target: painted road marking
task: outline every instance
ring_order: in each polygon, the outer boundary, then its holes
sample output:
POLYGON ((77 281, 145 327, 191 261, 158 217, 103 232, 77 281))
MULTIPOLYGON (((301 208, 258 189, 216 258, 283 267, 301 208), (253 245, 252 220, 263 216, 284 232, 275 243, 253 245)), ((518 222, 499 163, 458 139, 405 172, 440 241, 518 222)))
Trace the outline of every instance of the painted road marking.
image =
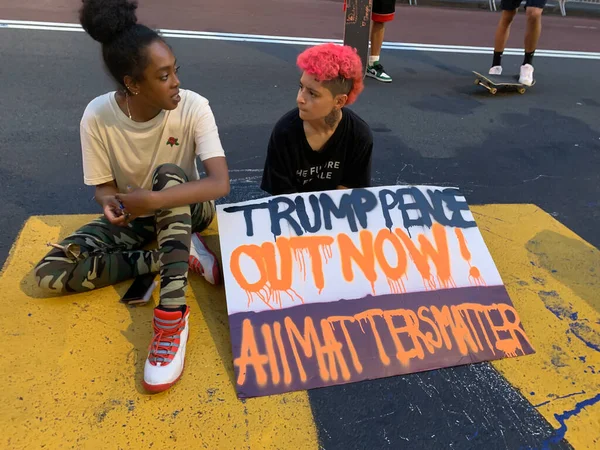
MULTIPOLYGON (((231 33, 209 32, 186 30, 157 29, 164 37, 175 38, 211 40, 243 42, 249 42, 273 44, 298 45, 310 46, 328 42, 341 44, 343 40, 318 38, 262 35, 231 33)), ((384 42, 383 48, 391 50, 476 54, 488 54, 494 51, 492 47, 422 44, 395 42, 384 42)), ((0 28, 33 30, 83 32, 82 27, 78 24, 70 23, 6 20, 0 19, 0 28)), ((600 60, 600 52, 588 52, 538 49, 535 57, 549 57, 583 59, 600 60)), ((504 55, 522 55, 524 50, 520 48, 509 48, 504 51, 504 55)))
MULTIPOLYGON (((135 443, 160 448, 176 444, 198 447, 243 447, 260 448, 291 443, 291 448, 318 449, 316 429, 306 391, 241 401, 235 396, 224 291, 192 275, 188 297, 193 309, 186 371, 180 383, 167 393, 150 396, 141 391, 140 381, 151 330, 151 305, 129 309, 117 303, 128 282, 92 293, 47 299, 38 298, 31 270, 46 251, 45 242, 56 241, 94 217, 88 215, 31 217, 23 227, 0 277, 0 323, 5 345, 4 362, 0 373, 5 381, 0 419, 5 425, 3 436, 6 448, 24 448, 43 441, 49 447, 68 446, 97 447, 105 444, 108 435, 117 448, 135 443)), ((555 429, 556 440, 564 437, 578 449, 597 448, 600 441, 600 389, 598 373, 600 369, 600 252, 534 205, 491 205, 470 207, 537 353, 524 357, 493 362, 504 377, 530 401, 555 429)), ((216 225, 206 232, 208 244, 218 252, 216 225)))
POLYGON ((519 312, 528 336, 537 353, 526 357, 499 360, 492 363, 508 381, 531 402, 556 430, 556 436, 547 443, 565 438, 577 449, 596 449, 600 447, 600 296, 600 252, 542 210, 533 205, 489 205, 473 208, 475 219, 506 286, 512 301, 519 312))
MULTIPOLYGON (((31 217, 25 225, 12 251, 0 280, 0 327, 3 337, 3 399, 0 415, 4 428, 0 448, 34 448, 43 443, 49 448, 104 448, 109 441, 112 448, 150 447, 157 448, 275 448, 278 443, 293 443, 297 449, 317 449, 317 437, 307 393, 301 392, 243 402, 237 400, 232 377, 233 372, 224 291, 210 286, 199 277, 191 276, 188 301, 192 308, 190 338, 184 375, 176 387, 167 392, 152 396, 143 392, 140 383, 151 334, 152 305, 130 309, 118 303, 129 282, 96 292, 52 299, 37 299, 31 269, 47 250, 46 243, 56 241, 95 216, 71 216, 31 217)), ((215 228, 208 232, 207 242, 217 251, 215 228)))

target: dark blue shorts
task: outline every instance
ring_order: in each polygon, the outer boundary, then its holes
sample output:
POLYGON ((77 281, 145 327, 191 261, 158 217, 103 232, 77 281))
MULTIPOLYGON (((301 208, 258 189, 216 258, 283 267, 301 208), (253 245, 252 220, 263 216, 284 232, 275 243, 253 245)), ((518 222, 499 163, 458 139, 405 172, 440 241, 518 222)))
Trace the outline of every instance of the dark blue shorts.
MULTIPOLYGON (((501 0, 501 9, 511 11, 516 10, 521 4, 524 0, 501 0)), ((546 0, 525 0, 526 7, 535 7, 543 9, 546 4, 546 0)))

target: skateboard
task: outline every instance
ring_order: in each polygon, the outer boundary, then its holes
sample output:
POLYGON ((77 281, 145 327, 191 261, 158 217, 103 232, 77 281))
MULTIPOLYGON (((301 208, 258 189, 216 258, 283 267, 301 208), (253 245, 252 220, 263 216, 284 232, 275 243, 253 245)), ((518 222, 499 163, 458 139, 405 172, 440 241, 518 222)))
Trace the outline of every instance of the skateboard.
POLYGON ((371 27, 372 11, 372 4, 373 0, 345 0, 344 4, 345 16, 345 24, 344 29, 343 44, 355 48, 364 66, 363 77, 366 75, 366 70, 368 65, 369 47, 371 27))
MULTIPOLYGON (((485 88, 493 95, 497 93, 498 89, 506 87, 515 88, 520 94, 524 94, 529 86, 519 83, 519 75, 483 75, 477 72, 473 71, 476 77, 474 84, 483 86, 485 88)), ((532 87, 535 83, 535 80, 533 80, 532 87)))

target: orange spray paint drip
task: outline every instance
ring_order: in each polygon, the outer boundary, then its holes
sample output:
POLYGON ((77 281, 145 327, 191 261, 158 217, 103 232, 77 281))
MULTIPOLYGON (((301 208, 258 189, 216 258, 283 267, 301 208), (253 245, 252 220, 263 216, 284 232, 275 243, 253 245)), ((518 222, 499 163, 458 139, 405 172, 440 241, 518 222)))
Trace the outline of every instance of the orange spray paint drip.
POLYGON ((304 256, 304 250, 302 249, 295 249, 294 251, 294 255, 296 263, 298 264, 299 270, 303 277, 303 281, 306 281, 307 273, 306 266, 306 262, 304 256))
POLYGON ((245 291, 248 298, 248 308, 254 302, 254 295, 267 306, 271 309, 275 309, 277 307, 281 309, 283 308, 282 295, 287 295, 293 303, 298 300, 304 305, 304 298, 293 289, 289 288, 284 290, 276 289, 272 289, 268 281, 264 287, 256 291, 245 291))
POLYGON ((434 244, 425 234, 420 234, 417 239, 420 249, 417 246, 404 230, 397 228, 393 231, 400 239, 408 251, 410 258, 417 268, 422 278, 425 290, 434 290, 438 289, 438 285, 443 288, 457 287, 451 275, 451 266, 449 250, 446 231, 446 228, 438 223, 434 223, 431 228, 434 244), (436 269, 437 276, 435 278, 431 271, 429 260, 432 261, 436 269))
POLYGON ((402 278, 408 279, 407 274, 407 259, 405 250, 399 238, 388 229, 382 229, 376 235, 374 243, 374 249, 375 257, 386 277, 389 288, 391 293, 398 294, 407 292, 402 278), (395 268, 388 262, 384 252, 384 245, 386 242, 392 245, 397 259, 395 268))

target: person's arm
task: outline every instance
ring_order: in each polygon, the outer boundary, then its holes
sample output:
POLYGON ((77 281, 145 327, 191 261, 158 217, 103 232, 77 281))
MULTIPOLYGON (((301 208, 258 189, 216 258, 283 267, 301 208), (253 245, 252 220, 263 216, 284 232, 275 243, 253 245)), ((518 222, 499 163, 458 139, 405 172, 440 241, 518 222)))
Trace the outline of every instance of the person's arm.
POLYGON ((118 190, 115 181, 111 181, 96 186, 94 198, 98 204, 102 207, 105 216, 113 225, 122 226, 126 226, 128 218, 124 214, 116 197, 118 190))
POLYGON ((102 207, 104 215, 113 225, 124 226, 127 224, 126 219, 118 201, 115 196, 118 191, 112 172, 107 151, 103 143, 90 129, 90 124, 93 124, 92 116, 86 109, 80 125, 80 135, 82 150, 82 157, 84 177, 84 182, 86 185, 95 186, 95 193, 94 198, 98 204, 102 207))
POLYGON ((94 198, 99 205, 103 207, 107 199, 111 197, 115 197, 118 191, 115 181, 109 181, 111 182, 100 184, 95 187, 95 193, 94 198))
POLYGON ((293 179, 294 174, 291 168, 289 149, 285 146, 283 138, 274 130, 269 141, 262 179, 261 185, 261 189, 272 195, 277 195, 297 193, 298 189, 294 186, 293 179))
POLYGON ((230 181, 227 163, 213 112, 209 105, 208 100, 193 92, 187 92, 194 104, 196 109, 194 115, 193 123, 196 148, 195 153, 200 158, 207 176, 197 181, 191 181, 156 193, 156 199, 155 203, 156 209, 165 209, 216 200, 229 194, 230 190, 230 181))
POLYGON ((131 190, 126 194, 117 194, 116 198, 123 203, 125 210, 135 217, 154 212, 161 209, 167 209, 215 200, 225 196, 230 192, 230 182, 227 164, 224 151, 221 144, 214 116, 207 100, 194 93, 189 94, 194 97, 190 100, 196 102, 196 110, 193 116, 193 123, 196 148, 196 155, 200 157, 207 176, 201 179, 188 182, 155 192, 142 189, 131 190))
POLYGON ((181 184, 160 191, 152 192, 154 197, 152 207, 153 210, 166 209, 214 200, 221 198, 229 194, 230 190, 230 182, 227 163, 225 157, 214 157, 203 161, 203 163, 207 176, 202 179, 181 184))
POLYGON ((126 212, 130 213, 130 220, 139 216, 152 213, 158 210, 167 209, 215 200, 228 195, 230 186, 227 163, 225 157, 214 157, 203 162, 207 174, 205 178, 176 185, 160 191, 151 191, 139 188, 130 190, 127 194, 119 193, 115 195, 116 199, 122 203, 126 212))

